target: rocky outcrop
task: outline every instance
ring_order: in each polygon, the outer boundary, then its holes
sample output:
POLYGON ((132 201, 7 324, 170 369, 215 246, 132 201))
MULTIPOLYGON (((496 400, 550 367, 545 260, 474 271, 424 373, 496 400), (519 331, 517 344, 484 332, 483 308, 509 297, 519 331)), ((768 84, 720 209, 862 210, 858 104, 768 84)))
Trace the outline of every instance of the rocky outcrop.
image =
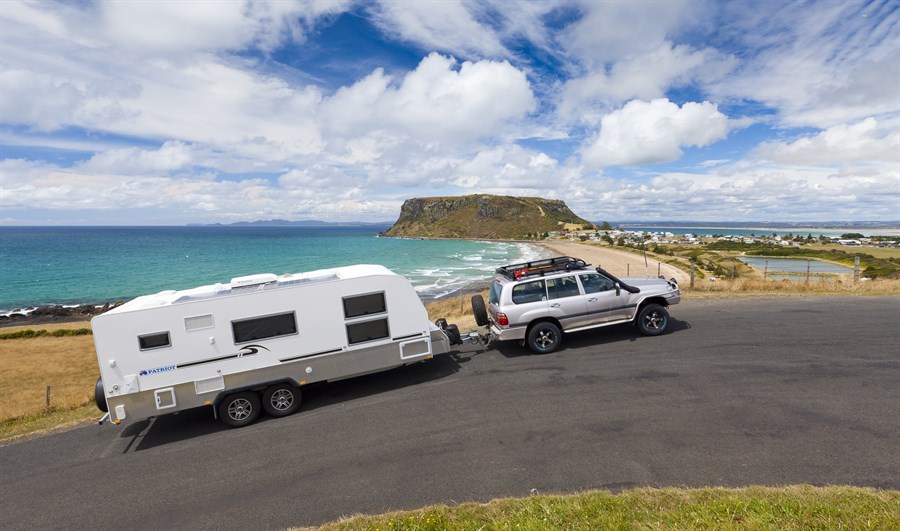
POLYGON ((575 215, 563 201, 529 197, 498 196, 479 194, 470 196, 418 198, 409 199, 404 202, 399 219, 386 233, 387 236, 404 237, 515 239, 528 239, 531 235, 576 228, 592 228, 593 224, 575 215))

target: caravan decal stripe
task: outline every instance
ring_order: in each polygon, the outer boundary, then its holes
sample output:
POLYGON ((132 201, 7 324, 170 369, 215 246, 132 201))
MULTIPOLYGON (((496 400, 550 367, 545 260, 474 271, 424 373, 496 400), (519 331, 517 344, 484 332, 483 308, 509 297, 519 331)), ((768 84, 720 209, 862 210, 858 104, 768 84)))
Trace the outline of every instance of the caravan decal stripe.
POLYGON ((331 354, 343 351, 340 348, 311 354, 302 355, 284 359, 278 360, 283 363, 284 363, 312 357, 317 356, 331 354))
POLYGON ((262 349, 268 351, 269 349, 260 345, 245 345, 241 351, 235 354, 193 362, 183 364, 179 364, 176 368, 183 368, 220 361, 248 356, 257 354, 261 348, 262 349))
MULTIPOLYGON (((625 305, 601 311, 593 312, 587 312, 568 314, 563 317, 563 320, 582 317, 586 315, 590 315, 610 313, 626 309, 632 309, 637 308, 638 304, 632 304, 630 305, 625 305)), ((511 324, 507 327, 510 329, 521 328, 527 327, 531 322, 526 322, 524 323, 519 323, 511 324)))
POLYGON ((396 338, 392 338, 392 341, 399 341, 417 337, 424 337, 425 334, 421 333, 416 333, 418 334, 414 334, 406 336, 396 338))

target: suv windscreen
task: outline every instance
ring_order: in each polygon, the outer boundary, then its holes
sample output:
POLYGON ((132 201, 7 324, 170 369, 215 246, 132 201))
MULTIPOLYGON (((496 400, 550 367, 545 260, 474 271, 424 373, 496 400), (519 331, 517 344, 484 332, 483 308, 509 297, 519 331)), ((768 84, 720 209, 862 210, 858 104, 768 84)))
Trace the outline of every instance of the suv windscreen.
POLYGON ((613 281, 599 274, 585 274, 580 277, 586 294, 595 293, 614 289, 615 286, 613 281))
POLYGON ((581 295, 575 277, 576 276, 566 276, 547 280, 547 283, 549 299, 557 299, 581 295))
POLYGON ((545 299, 545 294, 544 283, 541 279, 537 281, 525 282, 513 286, 512 293, 512 299, 514 304, 520 304, 540 301, 545 299))

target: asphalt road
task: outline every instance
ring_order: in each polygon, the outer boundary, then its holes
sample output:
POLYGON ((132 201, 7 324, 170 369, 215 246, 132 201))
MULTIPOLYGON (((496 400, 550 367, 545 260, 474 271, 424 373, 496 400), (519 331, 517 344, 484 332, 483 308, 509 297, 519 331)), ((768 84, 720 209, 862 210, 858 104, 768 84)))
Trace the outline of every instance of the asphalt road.
POLYGON ((628 326, 570 335, 559 352, 538 357, 511 343, 496 350, 467 352, 384 373, 308 389, 302 411, 285 419, 264 419, 246 428, 230 431, 212 420, 209 411, 184 412, 123 427, 92 425, 0 448, 0 529, 70 528, 91 529, 131 528, 256 529, 318 524, 347 515, 528 494, 533 488, 543 493, 650 486, 734 486, 808 483, 900 488, 900 297, 687 301, 673 308, 671 333, 655 338, 639 336, 628 326))

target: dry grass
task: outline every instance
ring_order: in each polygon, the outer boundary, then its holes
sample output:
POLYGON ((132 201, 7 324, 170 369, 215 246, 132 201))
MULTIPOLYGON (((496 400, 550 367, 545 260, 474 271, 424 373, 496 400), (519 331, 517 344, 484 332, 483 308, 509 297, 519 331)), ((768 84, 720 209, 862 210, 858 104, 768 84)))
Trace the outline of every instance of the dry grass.
MULTIPOLYGON (((43 337, 0 341, 0 363, 5 368, 0 375, 0 421, 36 414, 46 409, 46 386, 51 385, 51 407, 66 409, 80 406, 93 398, 94 385, 99 374, 92 335, 91 336, 43 337)), ((38 329, 61 329, 55 325, 43 325, 24 328, 38 329)))
POLYGON ((868 296, 900 295, 900 279, 879 279, 854 282, 850 279, 835 279, 831 277, 811 277, 809 283, 803 282, 779 281, 760 278, 739 278, 734 280, 720 279, 714 282, 699 279, 695 280, 695 286, 691 289, 686 283, 681 286, 686 298, 707 298, 769 296, 792 296, 835 295, 868 296))
POLYGON ((487 301, 488 289, 480 292, 475 291, 458 294, 442 299, 427 303, 426 307, 429 317, 432 322, 439 318, 445 318, 449 324, 456 324, 462 333, 466 333, 474 330, 478 327, 475 322, 471 304, 471 297, 474 295, 480 295, 487 301))

